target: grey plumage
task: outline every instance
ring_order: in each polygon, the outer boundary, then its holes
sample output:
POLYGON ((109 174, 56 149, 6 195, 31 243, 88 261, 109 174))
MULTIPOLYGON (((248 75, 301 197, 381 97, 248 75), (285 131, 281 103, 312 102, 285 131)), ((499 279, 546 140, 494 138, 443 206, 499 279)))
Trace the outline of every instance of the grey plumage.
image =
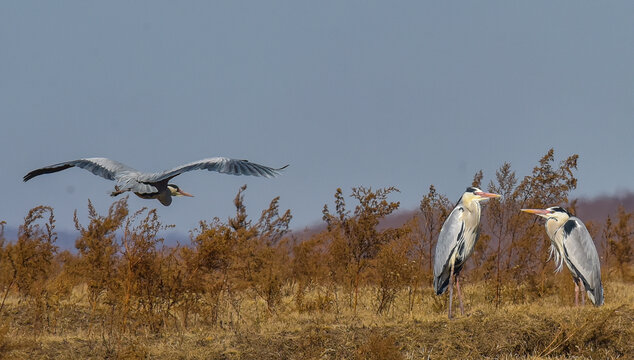
POLYGON ((193 162, 159 173, 147 174, 142 174, 138 177, 138 181, 145 182, 157 182, 170 179, 182 173, 194 170, 205 169, 209 171, 215 171, 226 174, 237 175, 243 175, 260 176, 270 178, 279 175, 279 171, 287 167, 276 169, 250 162, 247 160, 238 160, 221 157, 215 157, 193 162))
POLYGON ((450 291, 449 312, 449 318, 452 318, 451 312, 453 289, 452 280, 456 285, 461 311, 464 313, 458 276, 466 261, 472 254, 480 233, 480 222, 481 210, 480 201, 490 198, 500 197, 498 194, 486 193, 476 187, 469 187, 463 194, 453 210, 443 224, 436 245, 434 257, 434 290, 437 295, 443 294, 449 286, 450 291))
POLYGON ((114 196, 130 190, 142 198, 156 198, 164 205, 171 203, 171 196, 168 182, 173 178, 185 172, 202 169, 226 174, 259 176, 269 178, 281 174, 278 172, 289 165, 277 169, 261 165, 244 160, 239 160, 222 157, 214 157, 193 162, 158 173, 144 173, 119 162, 105 158, 87 158, 59 163, 34 170, 24 176, 23 181, 27 181, 39 175, 57 172, 73 167, 80 167, 106 179, 116 181, 114 196))
POLYGON ((581 220, 573 216, 565 223, 568 224, 574 222, 576 225, 570 232, 562 231, 564 255, 563 258, 577 282, 581 280, 590 299, 597 306, 603 304, 603 291, 600 270, 600 262, 597 250, 591 237, 587 229, 581 220))
POLYGON ((553 207, 546 209, 522 209, 522 211, 530 213, 546 218, 545 229, 551 241, 550 258, 554 257, 557 266, 555 271, 562 271, 564 262, 572 274, 576 293, 582 287, 595 306, 602 305, 604 301, 601 277, 599 256, 590 234, 582 221, 561 207, 553 207))
MULTIPOLYGON (((451 264, 450 261, 455 254, 457 259, 454 269, 454 274, 458 275, 467 257, 466 254, 458 254, 460 253, 458 244, 464 244, 465 228, 465 223, 462 219, 464 208, 461 201, 452 211, 446 220, 441 229, 435 250, 434 261, 434 289, 437 295, 444 293, 449 285, 451 264)), ((478 234, 469 230, 469 237, 478 234)))

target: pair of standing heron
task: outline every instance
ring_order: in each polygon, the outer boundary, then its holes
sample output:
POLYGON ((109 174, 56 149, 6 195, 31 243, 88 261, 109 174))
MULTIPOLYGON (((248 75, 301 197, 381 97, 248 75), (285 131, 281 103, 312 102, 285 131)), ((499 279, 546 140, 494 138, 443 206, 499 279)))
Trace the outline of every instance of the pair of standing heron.
MULTIPOLYGON (((584 291, 596 306, 603 304, 603 290, 601 282, 599 257, 592 239, 583 222, 561 207, 551 207, 547 209, 522 209, 522 211, 540 216, 547 219, 545 225, 547 233, 551 241, 551 256, 555 258, 557 265, 556 271, 561 271, 564 262, 571 272, 575 286, 575 302, 578 306, 578 298, 581 291, 582 303, 585 304, 584 291)), ((481 210, 480 201, 501 196, 497 194, 487 193, 475 187, 468 187, 444 223, 436 245, 434 260, 434 289, 437 295, 443 294, 449 286, 449 318, 452 318, 453 283, 455 283, 460 304, 461 313, 464 313, 462 297, 458 277, 466 261, 472 254, 480 233, 480 220, 481 210)))

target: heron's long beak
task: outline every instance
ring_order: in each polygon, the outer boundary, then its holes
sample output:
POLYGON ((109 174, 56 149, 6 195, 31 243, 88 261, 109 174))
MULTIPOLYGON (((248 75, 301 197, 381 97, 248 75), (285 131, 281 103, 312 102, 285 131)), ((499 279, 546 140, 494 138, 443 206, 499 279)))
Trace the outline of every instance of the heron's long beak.
POLYGON ((525 212, 537 215, 546 215, 549 213, 548 210, 538 209, 521 209, 522 212, 525 212))
POLYGON ((474 194, 483 198, 497 198, 501 197, 501 195, 492 193, 488 193, 479 191, 477 192, 474 193, 474 194))
POLYGON ((194 197, 194 195, 188 193, 183 191, 184 190, 178 189, 177 191, 180 195, 190 197, 194 197))

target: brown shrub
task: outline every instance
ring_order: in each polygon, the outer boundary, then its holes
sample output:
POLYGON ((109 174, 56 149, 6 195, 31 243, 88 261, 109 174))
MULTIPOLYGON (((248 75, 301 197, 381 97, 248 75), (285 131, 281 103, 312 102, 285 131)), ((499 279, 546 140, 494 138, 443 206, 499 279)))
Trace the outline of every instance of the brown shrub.
POLYGON ((79 255, 79 260, 76 268, 71 270, 83 278, 88 287, 88 299, 94 313, 102 296, 106 296, 106 302, 113 303, 119 284, 116 276, 119 246, 115 232, 121 228, 128 214, 127 196, 115 202, 109 207, 108 214, 104 216, 99 215, 96 211, 90 200, 88 200, 88 213, 89 223, 86 228, 81 225, 75 211, 74 216, 75 228, 79 231, 80 235, 75 244, 79 255))
POLYGON ((631 281, 634 279, 634 274, 631 273, 632 265, 634 261, 634 249, 632 237, 634 233, 634 227, 631 220, 634 219, 634 214, 626 212, 622 205, 618 209, 616 224, 613 224, 611 218, 607 217, 603 235, 607 243, 605 261, 608 265, 617 270, 621 279, 631 281))
POLYGON ((54 257, 57 251, 55 244, 57 237, 55 230, 53 209, 46 206, 39 206, 30 210, 18 231, 18 238, 16 242, 7 246, 6 251, 11 270, 11 279, 6 291, 13 285, 15 285, 21 298, 27 301, 30 306, 33 319, 33 329, 39 334, 46 324, 50 325, 53 312, 48 310, 55 308, 58 300, 51 291, 48 280, 55 271, 54 257), (43 227, 37 222, 45 217, 48 212, 48 218, 43 227))
POLYGON ((386 244, 382 245, 377 255, 372 261, 372 277, 378 286, 377 291, 377 313, 383 313, 388 311, 393 304, 398 293, 405 288, 409 289, 408 303, 410 310, 413 306, 413 291, 419 282, 420 276, 420 265, 416 262, 414 254, 414 243, 411 237, 406 236, 406 233, 402 233, 386 244))
POLYGON ((265 301, 269 312, 273 312, 280 302, 283 286, 289 279, 292 270, 286 265, 290 262, 289 255, 290 249, 282 238, 287 233, 291 215, 288 209, 283 215, 279 214, 278 198, 273 199, 268 208, 263 211, 257 223, 253 224, 247 217, 243 194, 246 184, 238 192, 234 201, 236 215, 225 223, 216 218, 211 222, 200 221, 199 229, 192 234, 192 251, 185 251, 188 267, 202 286, 201 290, 205 295, 211 308, 211 322, 217 324, 222 296, 226 296, 236 314, 240 318, 241 293, 247 291, 252 295, 265 301))
POLYGON ((355 208, 352 217, 346 208, 345 201, 341 189, 337 189, 335 195, 336 216, 330 213, 327 205, 322 209, 323 219, 328 224, 328 230, 333 236, 332 246, 328 249, 333 259, 331 263, 334 267, 332 272, 345 279, 349 288, 355 292, 351 297, 351 305, 356 311, 358 300, 358 290, 370 260, 376 256, 381 246, 400 235, 401 229, 386 229, 379 231, 378 226, 381 219, 398 209, 399 202, 387 202, 387 196, 398 189, 391 187, 374 191, 370 188, 359 187, 353 189, 351 197, 357 200, 359 204, 355 208))
POLYGON ((122 296, 121 301, 122 318, 124 327, 130 314, 136 318, 137 322, 154 332, 158 332, 169 316, 169 311, 173 303, 168 296, 175 293, 170 287, 171 283, 167 283, 164 278, 165 270, 168 266, 169 255, 166 257, 162 247, 163 239, 157 236, 159 231, 171 226, 164 226, 160 223, 155 209, 148 211, 144 208, 127 218, 120 247, 121 257, 119 268, 122 296), (141 220, 136 220, 145 212, 145 217, 141 220))

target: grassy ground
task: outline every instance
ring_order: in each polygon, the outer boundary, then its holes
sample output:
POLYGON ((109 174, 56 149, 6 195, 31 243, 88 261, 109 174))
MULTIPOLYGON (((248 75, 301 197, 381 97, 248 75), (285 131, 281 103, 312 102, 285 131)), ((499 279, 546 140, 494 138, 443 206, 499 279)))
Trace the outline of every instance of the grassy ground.
MULTIPOLYGON (((290 291, 277 311, 269 313, 261 302, 243 299, 239 318, 229 310, 216 326, 206 325, 203 320, 190 319, 190 325, 185 329, 176 315, 172 324, 158 335, 145 332, 123 333, 108 325, 108 314, 99 317, 91 316, 89 307, 81 297, 53 309, 54 315, 36 326, 27 306, 12 298, 4 308, 0 321, 0 355, 7 359, 144 359, 409 359, 478 358, 525 359, 634 358, 634 283, 607 282, 605 286, 606 304, 598 309, 588 304, 584 308, 570 306, 569 297, 555 296, 537 299, 527 304, 505 305, 497 310, 485 297, 482 285, 465 285, 466 314, 451 321, 447 319, 443 300, 426 293, 416 298, 413 309, 409 311, 406 296, 402 296, 387 314, 378 315, 374 312, 373 293, 369 288, 364 291, 356 315, 340 300, 337 305, 326 298, 326 310, 298 311, 290 291)), ((305 296, 304 304, 324 303, 315 290, 305 296)))

